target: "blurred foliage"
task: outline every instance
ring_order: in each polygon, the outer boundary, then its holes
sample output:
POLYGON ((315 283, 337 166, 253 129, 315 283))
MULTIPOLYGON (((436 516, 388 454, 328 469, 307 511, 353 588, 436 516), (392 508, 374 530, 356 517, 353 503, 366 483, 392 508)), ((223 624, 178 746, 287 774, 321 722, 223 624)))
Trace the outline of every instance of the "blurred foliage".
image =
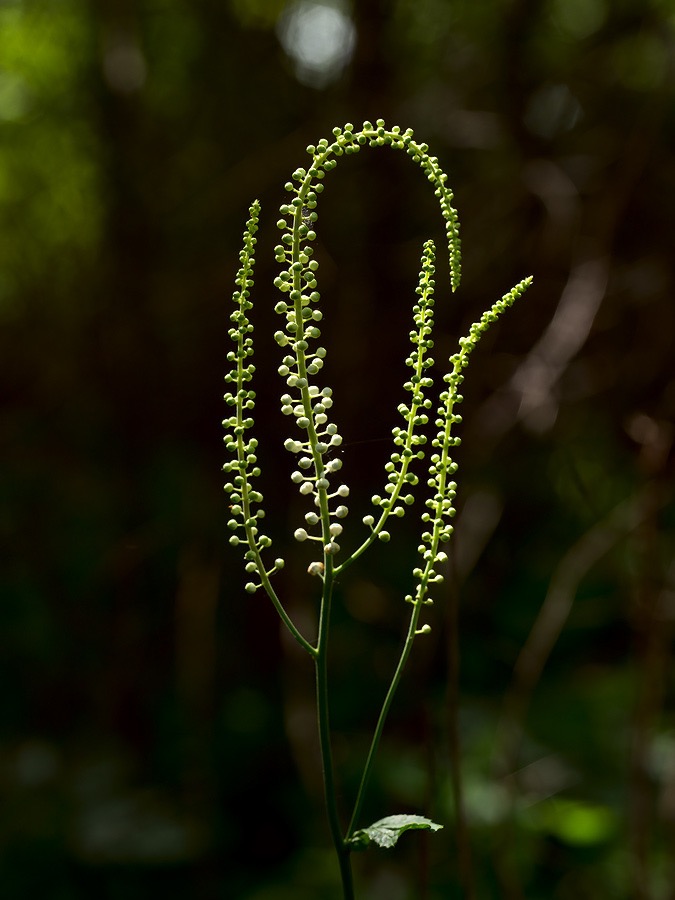
MULTIPOLYGON (((228 304, 246 210, 255 195, 263 202, 256 312, 262 466, 280 502, 268 515, 282 545, 298 522, 279 440, 277 357, 271 335, 274 223, 284 181, 303 158, 303 148, 343 122, 381 117, 415 129, 451 174, 463 227, 465 277, 459 294, 442 302, 446 272, 438 276, 438 363, 485 306, 526 273, 536 276, 531 293, 484 342, 466 385, 458 522, 446 602, 437 604, 433 635, 417 649, 390 724, 367 814, 420 813, 446 823, 439 835, 409 835, 392 856, 377 851, 356 861, 364 899, 670 897, 675 835, 675 680, 672 663, 675 578, 673 479, 675 320, 675 5, 669 0, 397 0, 331 5, 331 17, 309 17, 318 1, 0 0, 0 363, 2 396, 0 526, 4 551, 0 580, 0 881, 5 900, 171 897, 303 900, 335 897, 335 876, 321 812, 310 670, 281 637, 272 610, 242 595, 243 573, 225 543, 220 431, 228 304), (451 773, 461 744, 464 836, 451 773), (342 30, 311 32, 311 21, 340 22, 342 30), (459 621, 459 687, 454 624, 459 621)), ((442 235, 442 222, 415 167, 372 151, 344 166, 322 196, 319 242, 329 356, 326 367, 345 441, 344 462, 357 506, 379 487, 400 388, 421 242, 442 235)), ((333 685, 337 759, 345 792, 354 790, 363 749, 401 637, 402 603, 416 543, 412 520, 344 584, 336 612, 333 685)), ((312 600, 301 560, 284 572, 286 593, 311 623, 312 600)))

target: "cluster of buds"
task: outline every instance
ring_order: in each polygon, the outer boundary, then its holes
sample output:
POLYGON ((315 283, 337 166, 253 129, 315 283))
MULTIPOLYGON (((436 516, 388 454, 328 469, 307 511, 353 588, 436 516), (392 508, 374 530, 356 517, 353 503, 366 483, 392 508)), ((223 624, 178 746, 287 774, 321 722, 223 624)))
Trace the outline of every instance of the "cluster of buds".
POLYGON ((252 326, 247 313, 252 307, 250 293, 253 283, 254 254, 260 207, 256 200, 250 209, 236 281, 237 288, 233 296, 235 308, 230 317, 232 325, 228 333, 236 348, 226 356, 233 369, 225 375, 225 383, 232 386, 223 399, 232 411, 230 416, 223 420, 225 445, 231 459, 223 465, 223 472, 233 477, 223 486, 229 495, 231 516, 227 526, 232 532, 229 540, 232 545, 245 544, 246 573, 260 578, 258 582, 249 581, 245 589, 252 594, 276 571, 284 566, 284 560, 278 557, 270 569, 265 569, 260 556, 260 550, 271 546, 272 540, 259 530, 258 523, 264 516, 262 493, 254 488, 252 481, 260 476, 256 453, 258 443, 256 439, 247 435, 254 423, 255 392, 249 387, 256 367, 251 360, 253 353, 252 326))
MULTIPOLYGON (((312 189, 300 190, 290 181, 285 189, 297 192, 291 203, 283 204, 280 210, 283 217, 276 223, 282 232, 281 243, 275 249, 275 258, 285 265, 274 285, 287 297, 276 304, 275 311, 285 317, 285 329, 275 332, 275 341, 287 351, 278 370, 289 391, 281 396, 281 412, 294 420, 301 436, 288 438, 283 446, 298 458, 291 478, 302 496, 313 500, 313 508, 305 516, 305 527, 295 529, 294 536, 297 541, 316 541, 322 545, 324 558, 336 556, 340 549, 339 538, 343 529, 342 521, 349 511, 342 501, 349 495, 349 488, 343 483, 331 491, 331 480, 342 467, 341 457, 329 455, 343 442, 337 426, 328 419, 333 403, 332 390, 309 382, 322 370, 326 353, 325 347, 315 344, 321 336, 319 324, 322 320, 316 277, 318 267, 310 243, 317 237, 313 227, 317 219, 316 199, 323 186, 319 181, 312 189)), ((325 561, 315 561, 309 565, 309 574, 324 575, 325 561)), ((308 173, 299 168, 293 175, 294 182, 304 182, 308 173)))
POLYGON ((405 509, 415 501, 410 489, 418 485, 419 477, 409 469, 413 461, 424 457, 423 445, 428 441, 426 437, 420 430, 429 422, 427 413, 433 402, 423 394, 433 383, 427 372, 434 363, 428 351, 432 349, 434 273, 435 249, 432 241, 427 241, 424 246, 417 290, 418 300, 413 309, 415 329, 410 332, 412 350, 405 362, 413 370, 410 379, 404 383, 404 389, 411 393, 410 404, 402 403, 397 408, 405 423, 405 427, 396 426, 393 430, 394 451, 385 467, 387 482, 384 489, 385 496, 375 495, 370 500, 380 511, 378 520, 372 515, 368 515, 362 520, 381 541, 389 541, 390 534, 383 528, 390 513, 401 518, 405 513, 405 509))
POLYGON ((458 484, 452 479, 457 470, 457 464, 451 458, 451 449, 460 445, 461 439, 451 434, 453 425, 461 423, 462 419, 454 410, 464 399, 459 391, 464 378, 463 371, 468 364, 471 352, 492 323, 523 294, 533 280, 530 276, 519 283, 483 314, 480 320, 472 325, 468 336, 459 339, 459 351, 450 358, 450 371, 443 377, 446 387, 440 394, 436 422, 438 432, 432 443, 434 451, 430 461, 428 486, 434 493, 425 503, 427 510, 422 515, 422 521, 426 528, 422 535, 418 551, 422 557, 422 566, 414 569, 413 574, 418 580, 415 598, 410 594, 405 599, 410 602, 419 601, 428 603, 430 599, 426 599, 427 585, 442 582, 443 576, 435 570, 435 565, 447 561, 447 555, 439 546, 449 541, 453 530, 451 521, 455 514, 454 502, 458 484))
POLYGON ((307 211, 309 221, 303 221, 309 231, 314 220, 312 216, 316 202, 316 196, 311 195, 323 189, 322 181, 325 175, 337 165, 337 157, 356 154, 364 147, 388 147, 404 151, 422 170, 428 181, 432 184, 444 218, 450 259, 450 267, 453 291, 459 284, 461 273, 461 249, 458 217, 453 205, 453 194, 447 184, 447 176, 440 167, 436 157, 430 155, 427 143, 418 143, 411 128, 403 130, 396 124, 389 129, 381 118, 374 123, 365 120, 360 130, 350 123, 332 129, 333 141, 322 139, 315 145, 309 145, 305 150, 313 160, 309 170, 297 169, 293 176, 296 185, 290 182, 286 184, 286 189, 295 192, 302 205, 297 208, 303 216, 303 210, 307 211))
MULTIPOLYGON (((385 527, 390 516, 401 517, 413 502, 413 490, 420 480, 410 467, 423 457, 427 439, 421 430, 428 424, 432 402, 424 394, 431 385, 434 272, 435 252, 433 242, 424 244, 414 315, 414 328, 410 333, 412 348, 406 362, 412 373, 404 386, 410 397, 397 407, 404 424, 393 429, 394 449, 385 468, 387 479, 383 494, 371 497, 378 514, 362 519, 370 531, 364 542, 339 565, 336 560, 347 510, 348 485, 336 482, 343 461, 334 452, 343 440, 330 418, 333 401, 331 388, 316 385, 327 353, 320 342, 322 315, 317 287, 318 262, 314 257, 318 196, 323 192, 325 175, 335 167, 340 156, 354 154, 364 147, 389 147, 407 152, 432 184, 445 222, 453 291, 460 280, 460 246, 457 217, 447 179, 426 144, 415 142, 412 129, 387 128, 381 119, 357 129, 350 123, 333 130, 333 138, 306 147, 311 160, 309 168, 297 168, 284 189, 292 196, 280 207, 280 242, 275 248, 275 258, 282 268, 274 283, 281 295, 274 310, 284 318, 284 325, 274 336, 284 355, 278 370, 287 385, 281 399, 281 412, 295 424, 295 434, 285 440, 284 447, 297 458, 291 480, 312 506, 293 535, 298 542, 313 541, 321 545, 321 558, 309 564, 308 573, 326 578, 339 574, 377 539, 387 542, 391 536, 385 527)), ((231 458, 224 468, 232 477, 225 487, 231 497, 230 543, 245 545, 246 571, 258 578, 245 586, 252 593, 262 585, 285 617, 268 579, 283 566, 282 558, 265 568, 260 553, 271 545, 271 539, 259 531, 262 495, 252 485, 260 473, 256 459, 257 442, 247 434, 253 423, 254 393, 249 386, 253 374, 251 324, 248 317, 259 206, 256 201, 251 208, 236 283, 230 335, 236 348, 227 355, 233 369, 225 378, 233 388, 224 396, 233 413, 224 421, 226 446, 231 458)), ((453 410, 462 398, 458 392, 469 355, 485 330, 531 283, 527 278, 493 306, 470 331, 451 360, 436 418, 437 435, 433 440, 427 482, 431 494, 422 513, 421 566, 413 571, 418 583, 415 596, 405 597, 417 607, 428 602, 428 586, 443 580, 436 567, 448 558, 441 548, 451 537, 456 483, 452 478, 457 468, 449 453, 460 441, 450 431, 461 419, 453 410)), ((426 625, 414 633, 427 632, 426 625)))
POLYGON ((305 526, 295 530, 295 538, 300 541, 312 540, 322 544, 324 558, 309 565, 310 573, 323 575, 328 564, 337 572, 357 558, 376 537, 386 542, 390 535, 384 526, 390 514, 400 518, 414 499, 408 489, 417 485, 418 477, 409 469, 412 461, 423 456, 424 437, 419 430, 426 422, 431 403, 422 393, 432 383, 425 371, 434 363, 428 355, 433 312, 434 247, 431 242, 425 245, 418 290, 419 300, 414 310, 416 330, 411 333, 414 349, 406 363, 414 370, 405 387, 411 393, 410 404, 398 407, 406 426, 394 430, 395 449, 386 468, 388 478, 383 497, 375 495, 372 502, 379 508, 379 517, 367 516, 364 520, 372 532, 360 548, 339 566, 333 564, 348 507, 343 503, 350 490, 344 483, 331 490, 331 478, 341 469, 341 458, 329 455, 342 442, 336 426, 327 420, 332 401, 330 389, 318 387, 311 381, 322 369, 327 350, 319 344, 322 315, 317 284, 318 261, 314 257, 312 243, 316 240, 317 200, 324 187, 324 178, 337 164, 337 158, 355 153, 365 146, 387 146, 407 152, 433 184, 446 223, 453 287, 459 282, 460 256, 457 215, 452 205, 452 194, 436 158, 429 155, 427 145, 416 142, 411 129, 387 128, 381 119, 374 124, 365 121, 359 130, 350 123, 333 130, 333 141, 324 139, 306 148, 312 165, 296 169, 284 190, 293 196, 281 206, 278 227, 282 233, 274 257, 283 267, 274 284, 283 294, 274 309, 285 318, 284 328, 275 333, 276 342, 286 351, 278 373, 285 379, 288 391, 281 398, 282 413, 293 418, 301 434, 287 439, 284 447, 297 456, 297 468, 290 476, 302 495, 313 499, 313 507, 305 516, 305 526))

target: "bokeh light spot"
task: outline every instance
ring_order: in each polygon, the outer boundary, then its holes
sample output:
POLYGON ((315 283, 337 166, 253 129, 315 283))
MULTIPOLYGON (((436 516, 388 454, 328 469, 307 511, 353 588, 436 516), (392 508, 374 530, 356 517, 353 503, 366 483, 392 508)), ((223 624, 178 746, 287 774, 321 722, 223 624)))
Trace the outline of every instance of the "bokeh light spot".
POLYGON ((286 53, 293 60, 296 76, 301 83, 321 89, 337 79, 351 59, 356 41, 356 32, 354 24, 344 4, 340 2, 316 2, 312 0, 299 0, 287 8, 279 20, 277 28, 279 39, 286 53))

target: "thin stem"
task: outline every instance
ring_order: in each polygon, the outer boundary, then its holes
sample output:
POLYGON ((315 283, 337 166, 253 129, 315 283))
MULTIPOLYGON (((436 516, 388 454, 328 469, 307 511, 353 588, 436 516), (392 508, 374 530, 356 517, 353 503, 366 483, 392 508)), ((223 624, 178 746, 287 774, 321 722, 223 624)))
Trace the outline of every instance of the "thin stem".
POLYGON ((336 787, 332 752, 329 711, 327 660, 327 648, 332 599, 333 576, 331 556, 327 556, 325 577, 320 616, 317 652, 315 657, 318 725, 325 798, 329 826, 341 873, 344 900, 353 900, 354 896, 350 852, 343 838, 337 807, 336 787))
POLYGON ((408 630, 398 663, 383 703, 371 743, 358 791, 351 819, 346 836, 348 842, 355 830, 361 811, 366 791, 371 775, 380 740, 383 732, 385 723, 402 676, 403 671, 411 651, 417 628, 422 603, 415 602, 413 607, 408 630))
POLYGON ((318 655, 318 651, 300 632, 288 614, 275 591, 267 574, 262 569, 262 561, 259 570, 262 585, 282 621, 292 636, 296 641, 312 658, 316 659, 318 655))

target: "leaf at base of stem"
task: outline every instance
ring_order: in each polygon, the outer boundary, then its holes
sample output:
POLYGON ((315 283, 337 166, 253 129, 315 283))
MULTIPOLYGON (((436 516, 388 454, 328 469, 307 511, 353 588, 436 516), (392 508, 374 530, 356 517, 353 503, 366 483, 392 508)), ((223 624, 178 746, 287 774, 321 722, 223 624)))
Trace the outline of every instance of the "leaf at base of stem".
POLYGON ((365 849, 369 844, 374 843, 383 848, 393 848, 400 837, 405 831, 413 829, 437 831, 443 827, 422 816, 401 814, 386 817, 377 821, 370 826, 355 832, 348 842, 352 849, 357 850, 365 849))

